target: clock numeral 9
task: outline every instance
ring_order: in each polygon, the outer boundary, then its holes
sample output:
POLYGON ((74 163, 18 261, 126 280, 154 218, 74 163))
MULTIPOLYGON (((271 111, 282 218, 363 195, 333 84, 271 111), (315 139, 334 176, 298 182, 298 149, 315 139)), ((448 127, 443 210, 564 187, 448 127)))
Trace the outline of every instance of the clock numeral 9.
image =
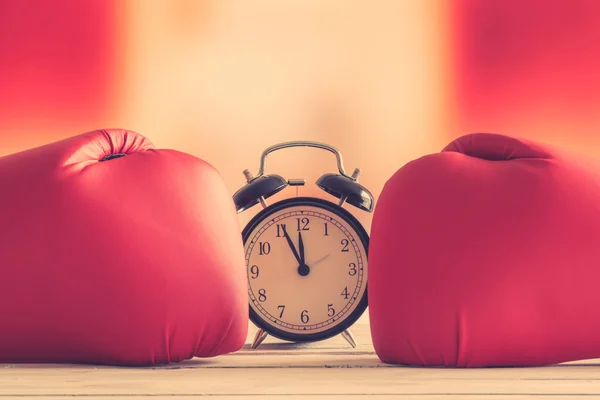
POLYGON ((303 310, 301 314, 301 321, 305 324, 309 322, 309 317, 307 313, 308 312, 307 310, 303 310))
POLYGON ((257 265, 253 265, 250 270, 251 274, 252 274, 251 278, 254 279, 256 279, 259 275, 259 267, 257 265))
POLYGON ((335 314, 335 309, 333 308, 333 304, 328 304, 328 315, 329 317, 333 317, 335 314))
POLYGON ((297 218, 297 229, 298 231, 303 230, 309 230, 308 225, 310 221, 309 222, 309 218, 305 217, 301 218, 297 218), (304 225, 301 225, 302 224, 304 225))
POLYGON ((285 305, 280 305, 276 308, 280 309, 281 312, 280 313, 279 318, 282 318, 285 308, 285 305))
POLYGON ((341 251, 342 252, 349 252, 349 251, 348 247, 349 243, 348 239, 343 239, 342 238, 341 243, 343 247, 341 251))
POLYGON ((267 297, 266 296, 266 290, 264 289, 260 289, 258 292, 259 295, 258 298, 259 301, 262 302, 266 301, 267 297))
POLYGON ((271 249, 271 247, 269 242, 259 242, 259 255, 267 255, 270 253, 271 249))
POLYGON ((341 296, 344 296, 344 299, 348 299, 349 296, 348 289, 346 286, 345 289, 342 291, 341 296))
POLYGON ((356 264, 353 262, 352 261, 349 265, 350 268, 349 273, 350 276, 353 276, 357 274, 356 264))

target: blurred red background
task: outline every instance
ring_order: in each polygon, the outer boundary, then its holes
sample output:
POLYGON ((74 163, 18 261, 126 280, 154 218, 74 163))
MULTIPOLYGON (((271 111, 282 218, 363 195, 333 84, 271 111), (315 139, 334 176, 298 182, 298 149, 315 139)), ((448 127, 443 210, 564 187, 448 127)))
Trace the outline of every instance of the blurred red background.
POLYGON ((573 148, 578 151, 595 154, 600 138, 597 132, 600 127, 600 68, 600 2, 593 0, 562 1, 558 0, 534 1, 504 0, 498 1, 457 0, 449 16, 453 46, 451 65, 454 131, 492 131, 529 137, 573 148))
POLYGON ((70 134, 81 126, 104 119, 109 120, 116 109, 110 105, 118 91, 119 36, 116 3, 103 0, 69 1, 61 0, 50 2, 35 0, 0 1, 0 130, 1 136, 0 147, 4 151, 21 149, 70 134))
MULTIPOLYGON (((285 140, 319 140, 340 148, 348 169, 363 168, 362 182, 377 195, 391 174, 409 160, 440 149, 453 138, 469 132, 495 132, 543 140, 592 155, 600 141, 598 136, 600 95, 600 51, 600 2, 591 0, 501 1, 458 0, 451 2, 429 0, 383 1, 268 1, 242 2, 207 0, 0 0, 0 156, 97 128, 119 127, 141 132, 159 147, 175 148, 206 159, 221 171, 232 192, 245 182, 241 173, 245 167, 256 173, 262 149, 285 140)), ((309 182, 336 166, 333 157, 305 149, 272 156, 268 169, 289 178, 305 177, 309 182)), ((318 194, 310 186, 303 193, 318 194)))

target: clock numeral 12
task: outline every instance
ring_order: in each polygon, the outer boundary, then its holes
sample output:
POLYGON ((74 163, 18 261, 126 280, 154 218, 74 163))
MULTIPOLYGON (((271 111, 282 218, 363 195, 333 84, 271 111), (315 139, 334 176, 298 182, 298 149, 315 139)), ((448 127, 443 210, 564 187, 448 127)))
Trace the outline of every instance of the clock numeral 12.
POLYGON ((326 221, 324 224, 324 236, 329 236, 328 233, 328 224, 326 221))
POLYGON ((309 230, 308 225, 310 221, 309 218, 305 217, 301 218, 297 218, 297 229, 298 231, 303 230, 309 230), (300 225, 303 224, 302 226, 300 225))

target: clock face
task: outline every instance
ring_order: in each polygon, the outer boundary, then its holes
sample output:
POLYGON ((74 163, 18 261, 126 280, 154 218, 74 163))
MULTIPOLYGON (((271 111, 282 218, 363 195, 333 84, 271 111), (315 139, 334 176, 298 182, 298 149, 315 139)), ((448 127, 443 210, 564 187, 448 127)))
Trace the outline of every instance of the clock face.
POLYGON ((253 322, 274 336, 286 340, 303 341, 324 339, 340 333, 359 318, 366 308, 368 264, 367 259, 368 237, 362 226, 350 213, 338 206, 325 200, 310 198, 294 198, 279 202, 260 212, 248 225, 244 231, 244 238, 249 290, 250 315, 253 322))

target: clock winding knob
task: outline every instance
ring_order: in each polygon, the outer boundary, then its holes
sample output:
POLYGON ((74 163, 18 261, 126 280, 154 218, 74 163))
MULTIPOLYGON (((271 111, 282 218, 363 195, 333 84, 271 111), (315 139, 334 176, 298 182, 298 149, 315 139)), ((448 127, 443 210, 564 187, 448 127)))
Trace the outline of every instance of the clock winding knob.
POLYGON ((246 168, 243 172, 245 178, 248 183, 253 179, 253 174, 247 169, 246 168))

